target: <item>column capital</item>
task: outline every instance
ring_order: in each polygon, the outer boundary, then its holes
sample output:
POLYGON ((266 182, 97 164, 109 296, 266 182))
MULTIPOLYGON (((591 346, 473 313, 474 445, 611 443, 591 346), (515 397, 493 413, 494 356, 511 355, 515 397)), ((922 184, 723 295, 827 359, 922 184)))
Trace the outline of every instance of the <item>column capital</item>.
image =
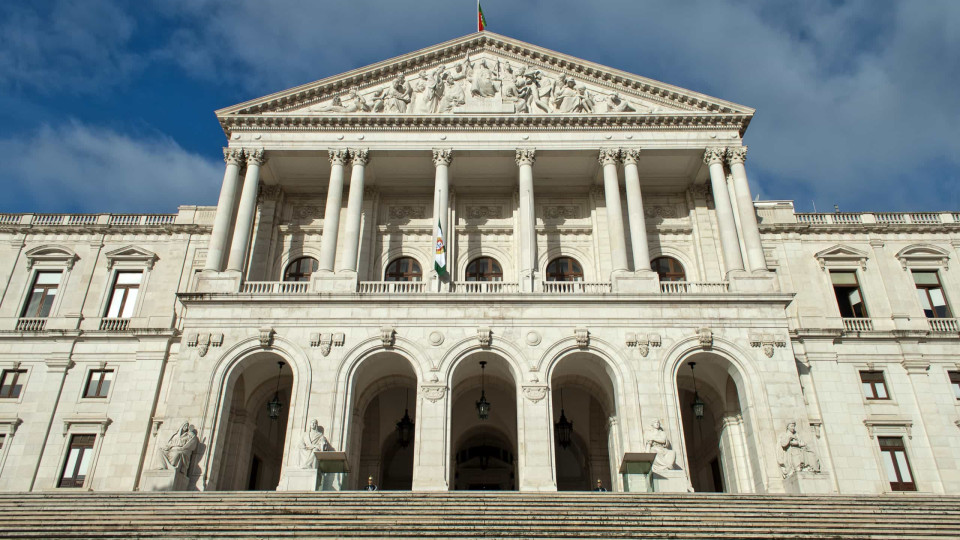
POLYGON ((237 165, 239 166, 243 161, 243 150, 239 148, 232 148, 224 147, 223 150, 224 161, 228 164, 237 165))
POLYGON ((352 165, 356 166, 357 165, 366 166, 369 162, 369 148, 362 148, 360 149, 355 149, 350 152, 352 159, 352 165))
POLYGON ((262 166, 266 161, 263 148, 257 148, 249 149, 249 148, 244 150, 246 161, 248 165, 253 165, 262 166))
POLYGON ((622 150, 622 158, 625 164, 636 164, 640 157, 641 149, 639 148, 630 148, 622 150))
POLYGON ((349 159, 349 151, 346 149, 328 149, 328 158, 331 164, 344 165, 349 159))
POLYGON ((727 162, 730 164, 741 163, 741 164, 745 162, 748 148, 747 146, 740 146, 738 147, 733 147, 727 148, 726 155, 727 162))
POLYGON ((516 150, 515 160, 518 166, 523 165, 533 165, 535 161, 535 156, 536 148, 521 148, 516 150))
POLYGON ((621 160, 622 150, 618 148, 604 148, 599 150, 598 160, 600 164, 605 165, 618 163, 621 160))
POLYGON ((726 147, 706 147, 703 157, 704 164, 710 165, 714 163, 722 163, 727 150, 726 147))
POLYGON ((433 158, 433 162, 435 166, 439 166, 443 165, 448 166, 451 164, 453 157, 453 150, 450 148, 435 148, 432 150, 433 158))

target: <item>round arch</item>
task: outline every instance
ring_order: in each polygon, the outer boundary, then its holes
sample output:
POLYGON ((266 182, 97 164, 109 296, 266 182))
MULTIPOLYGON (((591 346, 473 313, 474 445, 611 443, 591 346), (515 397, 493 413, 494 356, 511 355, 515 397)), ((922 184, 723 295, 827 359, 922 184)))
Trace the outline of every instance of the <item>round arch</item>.
POLYGON ((413 247, 404 245, 404 246, 395 247, 380 255, 377 263, 380 279, 382 280, 387 268, 391 262, 397 259, 407 257, 415 260, 420 266, 424 275, 423 279, 426 280, 430 269, 433 265, 426 262, 432 262, 429 254, 420 249, 413 247))
POLYGON ((584 281, 596 281, 597 279, 595 270, 592 258, 585 252, 577 247, 563 246, 552 247, 538 254, 537 261, 537 265, 541 275, 545 276, 547 267, 552 260, 562 257, 569 257, 577 261, 580 265, 583 271, 584 277, 584 281))
POLYGON ((320 261, 320 249, 307 245, 300 245, 298 246, 293 246, 281 253, 274 263, 272 271, 272 275, 276 276, 276 280, 282 280, 283 274, 288 265, 297 259, 304 257, 310 257, 320 261))
POLYGON ((496 247, 482 245, 478 246, 470 247, 464 252, 458 255, 456 259, 457 275, 459 279, 464 279, 466 275, 466 270, 469 263, 476 259, 484 257, 490 257, 496 260, 499 264, 503 273, 503 282, 515 282, 517 275, 513 258, 508 252, 496 247))
POLYGON ((673 258, 680 262, 684 269, 687 281, 699 281, 704 278, 700 275, 700 270, 698 266, 688 253, 670 246, 657 246, 651 245, 648 264, 658 257, 668 257, 673 258))

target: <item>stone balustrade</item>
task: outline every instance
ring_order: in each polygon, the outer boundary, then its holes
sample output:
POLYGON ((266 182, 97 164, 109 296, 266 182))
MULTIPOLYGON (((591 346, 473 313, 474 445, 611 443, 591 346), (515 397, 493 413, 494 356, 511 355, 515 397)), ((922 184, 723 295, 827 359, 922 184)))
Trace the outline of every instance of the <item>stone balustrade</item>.
POLYGON ((930 318, 928 321, 931 331, 935 333, 960 333, 960 325, 956 318, 930 318))
POLYGON ((564 281, 566 282, 554 281, 545 281, 541 284, 543 293, 566 294, 603 294, 612 292, 612 283, 606 282, 564 281))
POLYGON ((472 281, 456 281, 453 285, 453 292, 463 294, 499 294, 520 293, 519 283, 514 283, 499 281, 490 281, 486 282, 472 281))
POLYGON ((869 318, 843 318, 842 320, 844 331, 849 332, 855 332, 874 331, 874 326, 873 319, 869 318))
POLYGON ((410 281, 406 282, 396 281, 361 281, 358 286, 358 293, 363 294, 416 294, 428 292, 427 282, 419 281, 410 281))
POLYGON ((309 282, 261 281, 247 281, 241 285, 240 293, 245 294, 305 294, 310 292, 309 282))
POLYGON ((844 212, 822 213, 795 213, 791 201, 755 201, 755 207, 760 224, 800 224, 812 226, 861 225, 923 225, 960 224, 960 212, 844 212))
POLYGON ((724 281, 718 282, 700 282, 678 281, 665 281, 660 283, 660 291, 664 294, 712 294, 725 293, 729 292, 729 282, 724 281))
POLYGON ((62 214, 6 213, 0 214, 0 226, 35 227, 73 227, 88 226, 111 227, 159 227, 173 225, 212 225, 215 207, 182 206, 177 214, 62 214))
POLYGON ((30 318, 22 317, 17 320, 16 327, 16 331, 31 332, 39 332, 45 330, 47 319, 45 318, 30 318))
POLYGON ((113 318, 105 317, 100 320, 99 326, 99 330, 103 331, 120 332, 128 330, 130 323, 130 319, 126 318, 113 318))

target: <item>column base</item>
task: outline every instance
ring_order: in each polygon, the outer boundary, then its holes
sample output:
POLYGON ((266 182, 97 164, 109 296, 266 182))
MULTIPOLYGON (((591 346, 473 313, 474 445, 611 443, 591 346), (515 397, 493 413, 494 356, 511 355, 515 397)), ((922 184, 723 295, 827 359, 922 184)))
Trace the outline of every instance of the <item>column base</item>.
POLYGON ((296 469, 283 472, 283 477, 278 486, 276 491, 317 491, 322 473, 316 469, 296 469))
POLYGON ((657 273, 650 270, 645 271, 614 273, 612 276, 612 288, 614 293, 637 294, 654 294, 660 292, 659 277, 657 273))
POLYGON ((175 469, 161 469, 145 471, 141 491, 186 491, 189 486, 189 479, 186 475, 181 474, 175 469))
POLYGON ((200 273, 196 283, 195 292, 208 293, 239 293, 242 279, 242 272, 234 271, 227 271, 219 272, 206 270, 200 273))
POLYGON ((317 292, 338 293, 353 293, 357 291, 358 284, 357 275, 354 271, 341 271, 335 274, 331 272, 320 273, 313 276, 311 285, 313 290, 317 292))
POLYGON ((653 492, 670 493, 685 493, 693 491, 685 471, 681 470, 664 470, 651 472, 653 492))
POLYGON ((818 473, 803 471, 792 473, 782 481, 786 493, 795 494, 826 494, 835 492, 834 487, 827 472, 820 472, 818 473))
POLYGON ((737 270, 729 272, 727 278, 730 283, 730 289, 732 292, 753 293, 774 293, 779 292, 779 289, 775 274, 768 271, 761 271, 750 274, 744 271, 737 270))

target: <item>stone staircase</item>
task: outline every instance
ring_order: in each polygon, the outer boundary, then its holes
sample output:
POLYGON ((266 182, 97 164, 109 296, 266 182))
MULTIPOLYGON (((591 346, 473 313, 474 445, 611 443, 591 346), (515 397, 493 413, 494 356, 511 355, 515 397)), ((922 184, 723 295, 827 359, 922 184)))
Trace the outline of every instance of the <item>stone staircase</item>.
POLYGON ((445 492, 441 493, 376 492, 306 493, 286 492, 58 493, 0 493, 0 538, 202 538, 206 539, 311 537, 316 538, 773 538, 924 539, 960 537, 960 497, 911 495, 899 496, 797 496, 699 494, 548 493, 445 492))

